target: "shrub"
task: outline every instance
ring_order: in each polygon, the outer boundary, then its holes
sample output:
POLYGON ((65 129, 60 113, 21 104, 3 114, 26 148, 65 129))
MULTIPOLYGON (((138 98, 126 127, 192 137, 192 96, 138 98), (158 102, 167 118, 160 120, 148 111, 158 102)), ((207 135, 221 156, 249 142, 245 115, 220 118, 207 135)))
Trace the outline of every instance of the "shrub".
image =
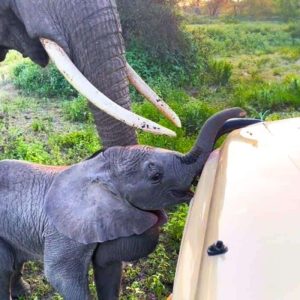
POLYGON ((170 149, 184 153, 190 150, 203 124, 216 110, 214 107, 209 105, 204 102, 190 98, 186 93, 180 90, 174 90, 174 95, 171 93, 166 95, 165 100, 179 116, 182 122, 182 128, 176 128, 160 114, 154 106, 147 102, 133 104, 133 109, 136 113, 172 129, 176 131, 177 135, 176 139, 163 136, 156 136, 142 132, 139 135, 139 142, 142 144, 150 145, 158 147, 170 149), (171 95, 174 100, 172 101, 168 100, 171 95))
POLYGON ((145 50, 154 57, 158 58, 163 61, 169 60, 170 56, 176 54, 178 58, 184 54, 187 47, 183 32, 180 29, 180 20, 178 16, 175 12, 172 6, 167 3, 167 1, 137 0, 117 0, 120 14, 124 38, 128 45, 133 41, 138 40, 145 50))
POLYGON ((300 9, 300 4, 298 0, 277 0, 276 2, 278 9, 279 14, 286 20, 289 20, 300 16, 299 7, 300 9))
POLYGON ((167 234, 170 241, 176 249, 178 252, 182 236, 188 211, 188 205, 184 204, 182 204, 174 211, 169 213, 169 218, 168 222, 164 227, 164 232, 167 234))
POLYGON ((44 121, 40 119, 37 119, 33 121, 31 125, 32 128, 34 132, 39 132, 46 131, 46 126, 45 121, 44 121))
POLYGON ((92 120, 93 118, 91 112, 89 111, 87 99, 82 96, 80 96, 70 101, 67 101, 63 102, 62 106, 64 115, 66 120, 72 121, 75 122, 88 122, 92 120))
POLYGON ((293 77, 287 77, 283 83, 279 84, 258 83, 242 84, 235 89, 234 99, 230 104, 236 106, 241 106, 246 108, 254 113, 263 112, 270 110, 271 112, 281 110, 293 109, 298 110, 300 106, 300 78, 292 76, 293 77))
POLYGON ((295 23, 291 24, 288 29, 287 31, 290 32, 292 39, 293 37, 294 44, 298 38, 299 40, 300 38, 300 22, 295 23))
POLYGON ((41 97, 68 97, 75 96, 78 94, 63 77, 54 65, 50 64, 48 67, 43 69, 37 65, 28 61, 19 63, 14 69, 13 72, 13 81, 16 87, 22 90, 27 94, 35 94, 41 97))
POLYGON ((180 114, 183 127, 187 136, 197 136, 204 122, 214 113, 215 113, 215 109, 211 107, 205 103, 200 101, 190 101, 190 102, 183 105, 181 112, 178 114, 180 114))
MULTIPOLYGON (((123 33, 128 51, 127 56, 130 63, 134 63, 139 65, 140 74, 150 73, 157 77, 161 74, 169 78, 177 85, 185 84, 195 79, 200 72, 203 64, 201 62, 205 57, 198 54, 198 48, 193 42, 189 34, 181 29, 181 20, 170 3, 173 1, 131 0, 118 0, 118 5, 123 29, 123 33)), ((150 79, 147 76, 143 78, 150 79)))
POLYGON ((95 128, 88 128, 85 130, 77 131, 66 134, 53 135, 49 137, 49 147, 53 156, 55 156, 55 153, 59 153, 58 163, 60 163, 61 157, 62 157, 64 161, 63 164, 70 164, 78 162, 83 159, 88 157, 100 149, 99 139, 94 129, 95 128))
POLYGON ((293 45, 293 39, 290 33, 284 30, 288 25, 277 24, 275 23, 244 22, 239 24, 216 24, 205 26, 191 25, 187 26, 188 31, 192 34, 194 40, 200 48, 209 47, 208 54, 227 57, 235 56, 239 54, 269 53, 271 51, 275 48, 283 45, 288 46, 293 45))
POLYGON ((47 164, 51 160, 49 154, 46 149, 45 145, 38 141, 33 141, 29 142, 25 141, 25 139, 21 137, 11 137, 9 143, 10 144, 6 144, 4 154, 6 158, 22 160, 31 161, 31 162, 47 164))
POLYGON ((211 61, 209 65, 209 69, 211 80, 212 83, 219 86, 224 86, 228 84, 230 79, 232 75, 232 71, 233 67, 232 64, 231 64, 226 61, 220 60, 219 61, 213 60, 215 61, 211 61))

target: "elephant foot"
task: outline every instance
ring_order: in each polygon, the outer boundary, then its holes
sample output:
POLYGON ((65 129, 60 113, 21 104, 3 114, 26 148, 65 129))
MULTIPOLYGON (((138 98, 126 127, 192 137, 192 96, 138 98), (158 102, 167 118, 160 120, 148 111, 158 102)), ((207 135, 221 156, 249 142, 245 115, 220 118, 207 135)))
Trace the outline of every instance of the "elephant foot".
POLYGON ((30 286, 28 283, 21 278, 12 286, 12 292, 11 290, 12 297, 13 299, 17 299, 21 297, 28 296, 29 296, 31 291, 30 286))

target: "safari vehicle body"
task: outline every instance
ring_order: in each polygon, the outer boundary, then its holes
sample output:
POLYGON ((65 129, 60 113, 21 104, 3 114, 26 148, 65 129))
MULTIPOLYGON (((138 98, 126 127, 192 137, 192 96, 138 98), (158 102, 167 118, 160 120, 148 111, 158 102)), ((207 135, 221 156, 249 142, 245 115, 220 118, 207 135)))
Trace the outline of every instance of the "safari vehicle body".
POLYGON ((212 153, 204 169, 194 198, 191 204, 183 238, 177 268, 172 300, 291 300, 300 299, 300 118, 279 121, 261 123, 231 132, 221 148, 212 153), (221 240, 228 249, 227 253, 214 256, 208 256, 208 247, 221 240))

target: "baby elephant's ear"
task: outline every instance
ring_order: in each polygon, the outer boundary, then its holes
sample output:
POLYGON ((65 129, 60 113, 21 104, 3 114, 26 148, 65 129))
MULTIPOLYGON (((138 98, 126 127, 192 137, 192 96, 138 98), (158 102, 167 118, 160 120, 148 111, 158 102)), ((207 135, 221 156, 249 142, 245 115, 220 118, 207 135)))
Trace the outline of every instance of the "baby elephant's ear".
POLYGON ((125 200, 120 198, 117 191, 112 191, 110 179, 106 172, 102 170, 100 160, 96 158, 78 164, 73 166, 59 174, 54 180, 47 194, 45 204, 45 210, 46 214, 52 223, 60 233, 72 239, 84 244, 88 244, 96 242, 101 242, 142 233, 157 223, 157 215, 140 210, 132 206, 125 200))

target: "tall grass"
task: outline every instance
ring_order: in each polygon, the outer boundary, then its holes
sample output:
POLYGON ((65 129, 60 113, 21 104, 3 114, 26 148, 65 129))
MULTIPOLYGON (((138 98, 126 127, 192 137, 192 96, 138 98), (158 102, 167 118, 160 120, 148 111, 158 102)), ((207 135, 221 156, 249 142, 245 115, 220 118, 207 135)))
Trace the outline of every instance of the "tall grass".
POLYGON ((247 22, 249 23, 229 24, 197 25, 191 25, 187 26, 188 31, 191 32, 194 38, 198 43, 202 43, 208 45, 215 56, 232 56, 243 53, 246 54, 258 54, 271 52, 275 48, 283 45, 288 46, 293 45, 295 41, 294 38, 289 30, 289 25, 284 23, 275 23, 271 22, 269 23, 247 22))

